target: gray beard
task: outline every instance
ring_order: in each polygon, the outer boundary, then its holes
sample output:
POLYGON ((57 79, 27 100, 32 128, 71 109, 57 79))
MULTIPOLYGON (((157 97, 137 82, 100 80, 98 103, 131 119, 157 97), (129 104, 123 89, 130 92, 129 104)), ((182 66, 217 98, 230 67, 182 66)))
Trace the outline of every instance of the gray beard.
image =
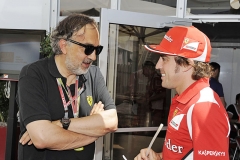
POLYGON ((75 64, 70 60, 71 59, 67 57, 65 61, 66 67, 70 72, 76 75, 86 74, 88 72, 89 68, 85 70, 81 69, 82 68, 77 65, 73 65, 75 64))

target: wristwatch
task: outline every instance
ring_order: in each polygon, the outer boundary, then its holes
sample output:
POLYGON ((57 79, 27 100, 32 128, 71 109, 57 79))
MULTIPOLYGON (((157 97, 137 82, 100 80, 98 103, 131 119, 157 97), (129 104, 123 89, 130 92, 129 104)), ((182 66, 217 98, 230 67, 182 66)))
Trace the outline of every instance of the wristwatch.
POLYGON ((63 128, 67 130, 69 126, 71 121, 70 118, 63 117, 60 121, 61 121, 63 128))

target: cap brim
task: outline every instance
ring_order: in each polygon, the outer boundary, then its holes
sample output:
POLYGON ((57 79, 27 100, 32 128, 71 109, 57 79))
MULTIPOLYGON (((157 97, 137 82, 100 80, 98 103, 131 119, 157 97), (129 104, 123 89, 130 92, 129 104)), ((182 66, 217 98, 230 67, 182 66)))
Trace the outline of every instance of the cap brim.
POLYGON ((145 48, 149 51, 161 54, 171 55, 176 56, 177 54, 166 52, 159 50, 159 45, 144 45, 145 48))

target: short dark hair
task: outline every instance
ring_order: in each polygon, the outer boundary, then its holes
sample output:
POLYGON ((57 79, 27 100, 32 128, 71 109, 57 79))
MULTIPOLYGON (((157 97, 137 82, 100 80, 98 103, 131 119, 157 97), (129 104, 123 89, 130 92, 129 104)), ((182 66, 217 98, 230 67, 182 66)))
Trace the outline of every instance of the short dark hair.
POLYGON ((143 65, 144 66, 151 66, 155 67, 155 64, 153 62, 149 61, 145 61, 143 65))
POLYGON ((212 62, 208 63, 211 65, 213 71, 215 71, 217 68, 220 72, 220 65, 216 62, 212 62))
POLYGON ((155 64, 153 62, 149 61, 145 61, 143 65, 142 64, 142 68, 147 68, 151 70, 155 70, 155 64))
POLYGON ((240 93, 236 95, 236 105, 237 103, 237 102, 240 98, 240 93))

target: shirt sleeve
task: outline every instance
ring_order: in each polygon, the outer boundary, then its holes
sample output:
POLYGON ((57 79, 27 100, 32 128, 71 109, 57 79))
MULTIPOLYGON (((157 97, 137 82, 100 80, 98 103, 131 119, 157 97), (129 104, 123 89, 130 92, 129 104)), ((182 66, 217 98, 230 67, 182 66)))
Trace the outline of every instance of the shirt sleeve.
POLYGON ((217 90, 217 95, 218 93, 219 97, 224 97, 224 95, 223 88, 221 83, 219 83, 217 90))
POLYGON ((216 79, 212 78, 211 77, 209 83, 211 88, 217 93, 219 97, 224 97, 224 94, 222 84, 217 81, 216 79))
POLYGON ((96 69, 97 67, 96 74, 96 81, 95 79, 96 90, 97 96, 96 94, 97 100, 98 101, 102 101, 103 105, 104 103, 104 108, 105 110, 112 109, 116 109, 116 107, 113 101, 113 100, 110 95, 105 83, 105 81, 101 72, 100 71, 100 70, 97 66, 96 69))
POLYGON ((20 76, 18 84, 18 92, 19 110, 22 120, 23 121, 25 126, 29 123, 36 120, 51 120, 51 115, 50 117, 49 111, 47 107, 46 95, 45 95, 41 80, 40 80, 39 76, 40 76, 34 69, 29 66, 25 66, 22 70, 20 74, 20 76))
POLYGON ((224 108, 219 106, 218 104, 210 102, 202 102, 195 104, 196 105, 193 110, 192 117, 192 134, 194 153, 194 160, 218 159, 227 159, 228 155, 228 145, 229 141, 228 137, 229 133, 229 127, 228 118, 226 112, 224 108))
POLYGON ((229 112, 233 114, 233 115, 232 119, 235 120, 239 118, 238 115, 238 113, 237 113, 235 108, 233 104, 232 104, 228 106, 226 110, 228 111, 226 112, 229 112))

